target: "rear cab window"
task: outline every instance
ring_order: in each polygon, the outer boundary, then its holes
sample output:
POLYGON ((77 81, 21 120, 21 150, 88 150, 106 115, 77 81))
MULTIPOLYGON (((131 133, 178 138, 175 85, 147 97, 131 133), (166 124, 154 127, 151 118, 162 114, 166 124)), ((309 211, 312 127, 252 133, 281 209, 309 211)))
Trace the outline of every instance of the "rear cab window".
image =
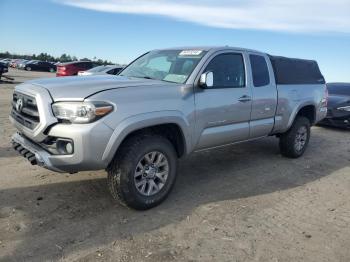
POLYGON ((270 84, 270 79, 268 66, 265 57, 260 55, 250 54, 252 55, 249 55, 251 66, 252 75, 254 87, 259 87, 266 86, 270 84))

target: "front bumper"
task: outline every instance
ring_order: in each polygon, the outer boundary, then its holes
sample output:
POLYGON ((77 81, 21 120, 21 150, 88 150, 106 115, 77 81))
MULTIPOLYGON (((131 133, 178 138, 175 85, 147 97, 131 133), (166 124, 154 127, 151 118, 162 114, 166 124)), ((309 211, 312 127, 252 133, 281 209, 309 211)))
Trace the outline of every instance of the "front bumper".
MULTIPOLYGON (((112 136, 113 130, 101 120, 87 124, 69 124, 59 123, 53 114, 51 107, 53 101, 49 92, 44 88, 38 85, 29 83, 16 86, 15 92, 19 95, 29 97, 32 103, 36 103, 40 121, 32 130, 10 116, 10 120, 19 132, 13 136, 12 140, 15 149, 30 160, 32 164, 37 164, 50 170, 61 172, 73 173, 81 171, 97 170, 104 169, 108 166, 107 160, 103 160, 103 155, 109 140, 112 136), (57 152, 51 150, 53 145, 50 143, 51 149, 47 148, 47 140, 51 141, 55 139, 60 139, 72 141, 74 151, 70 154, 57 154, 57 152)), ((28 117, 22 115, 25 120, 28 117)))
POLYGON ((350 127, 350 112, 349 112, 338 110, 334 108, 328 108, 327 116, 323 120, 319 122, 320 125, 324 125, 337 127, 348 128, 350 127))
POLYGON ((322 120, 322 121, 317 124, 321 125, 324 125, 337 127, 346 128, 350 128, 350 115, 349 117, 339 118, 326 118, 322 120))
POLYGON ((58 124, 54 125, 48 133, 48 136, 60 138, 66 138, 72 140, 74 144, 74 153, 67 155, 55 155, 45 150, 41 143, 32 141, 19 133, 14 134, 12 138, 12 143, 15 150, 28 159, 32 164, 36 164, 50 170, 57 172, 61 172, 73 173, 81 171, 98 170, 104 169, 108 166, 108 162, 102 160, 102 157, 108 142, 113 132, 114 131, 101 121, 95 122, 96 123, 78 125, 58 124))
POLYGON ((53 166, 50 160, 50 154, 39 146, 28 139, 25 138, 18 133, 15 133, 12 137, 12 144, 13 148, 23 156, 29 160, 32 165, 36 165, 37 164, 40 166, 53 171, 58 172, 66 172, 58 169, 53 166))

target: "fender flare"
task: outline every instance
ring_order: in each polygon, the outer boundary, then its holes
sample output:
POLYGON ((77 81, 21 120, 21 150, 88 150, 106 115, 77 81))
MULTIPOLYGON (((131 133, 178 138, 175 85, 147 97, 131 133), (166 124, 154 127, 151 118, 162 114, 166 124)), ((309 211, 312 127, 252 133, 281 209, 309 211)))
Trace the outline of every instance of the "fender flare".
POLYGON ((299 104, 299 106, 295 108, 292 112, 290 117, 288 121, 287 128, 287 130, 289 130, 294 122, 296 117, 302 108, 306 107, 307 106, 313 106, 315 109, 315 113, 316 115, 317 106, 314 104, 309 102, 306 102, 299 104))
POLYGON ((185 154, 189 152, 192 143, 191 138, 190 125, 185 116, 179 111, 160 111, 156 112, 144 113, 132 116, 125 119, 119 123, 112 134, 110 139, 107 145, 102 157, 102 161, 109 164, 112 160, 120 145, 129 134, 135 131, 145 128, 163 124, 175 124, 179 126, 183 134, 184 143, 185 147, 185 154))

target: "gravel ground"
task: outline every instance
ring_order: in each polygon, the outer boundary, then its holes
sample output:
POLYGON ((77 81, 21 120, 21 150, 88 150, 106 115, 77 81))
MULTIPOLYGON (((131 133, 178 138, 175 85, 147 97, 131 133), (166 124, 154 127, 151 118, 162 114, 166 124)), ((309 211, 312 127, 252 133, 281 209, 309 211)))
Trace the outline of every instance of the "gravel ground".
POLYGON ((125 208, 112 201, 106 187, 105 172, 84 172, 72 175, 57 174, 30 164, 10 148, 9 140, 14 130, 8 119, 11 97, 14 86, 23 81, 39 77, 54 77, 55 74, 10 70, 9 74, 16 80, 0 82, 0 261, 196 261, 350 261, 350 131, 314 127, 309 147, 303 158, 295 160, 280 157, 277 138, 270 138, 211 151, 198 153, 180 161, 178 180, 170 197, 160 206, 145 212, 139 212, 125 208))

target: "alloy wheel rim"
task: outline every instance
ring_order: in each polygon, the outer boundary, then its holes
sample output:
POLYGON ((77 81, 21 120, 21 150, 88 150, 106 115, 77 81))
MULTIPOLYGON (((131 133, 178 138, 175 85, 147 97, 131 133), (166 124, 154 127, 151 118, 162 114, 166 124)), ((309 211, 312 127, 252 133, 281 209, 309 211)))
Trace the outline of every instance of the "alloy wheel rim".
POLYGON ((302 151, 307 141, 308 134, 307 129, 305 126, 303 126, 299 128, 296 134, 296 136, 294 146, 297 152, 298 150, 298 152, 302 151))
POLYGON ((168 178, 169 172, 169 162, 165 155, 158 151, 153 151, 144 155, 138 163, 135 170, 134 175, 134 182, 135 186, 139 193, 145 196, 152 196, 158 193, 165 185, 168 178))

